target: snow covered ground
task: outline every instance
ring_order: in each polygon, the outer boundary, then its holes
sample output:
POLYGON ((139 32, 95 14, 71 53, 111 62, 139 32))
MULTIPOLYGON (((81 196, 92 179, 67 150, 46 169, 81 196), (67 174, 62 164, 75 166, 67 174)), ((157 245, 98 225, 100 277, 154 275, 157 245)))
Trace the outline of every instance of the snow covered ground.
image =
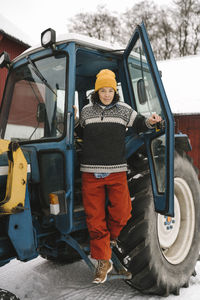
POLYGON ((198 262, 196 267, 197 277, 191 277, 189 288, 181 288, 179 296, 170 295, 169 297, 163 298, 156 296, 151 296, 141 295, 140 293, 129 286, 122 280, 117 280, 109 281, 101 285, 95 285, 91 283, 93 277, 91 272, 83 260, 82 261, 67 265, 61 265, 50 262, 40 257, 25 263, 14 260, 1 268, 0 283, 1 281, 0 287, 8 290, 14 293, 22 300, 94 300, 131 300, 156 300, 160 299, 175 300, 200 300, 200 262, 198 262))

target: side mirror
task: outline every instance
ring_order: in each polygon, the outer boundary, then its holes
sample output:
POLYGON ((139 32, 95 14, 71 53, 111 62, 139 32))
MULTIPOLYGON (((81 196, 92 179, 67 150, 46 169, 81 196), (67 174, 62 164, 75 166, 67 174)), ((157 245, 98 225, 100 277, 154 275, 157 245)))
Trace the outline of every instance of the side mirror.
POLYGON ((45 104, 46 103, 39 103, 37 107, 37 121, 40 123, 45 122, 46 109, 45 104))
POLYGON ((9 68, 11 63, 11 61, 9 55, 9 54, 5 51, 1 53, 0 56, 0 68, 6 67, 9 68))
POLYGON ((143 105, 148 101, 147 97, 145 84, 143 79, 142 78, 138 80, 137 83, 137 90, 139 101, 139 103, 143 105))

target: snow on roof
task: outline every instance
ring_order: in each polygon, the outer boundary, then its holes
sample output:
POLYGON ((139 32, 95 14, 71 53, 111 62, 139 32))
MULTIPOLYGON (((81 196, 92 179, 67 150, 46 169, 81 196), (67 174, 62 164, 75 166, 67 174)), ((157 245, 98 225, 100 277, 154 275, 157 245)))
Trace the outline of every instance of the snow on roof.
MULTIPOLYGON (((63 43, 74 42, 79 45, 83 45, 86 47, 98 49, 111 51, 113 50, 117 51, 118 49, 120 53, 120 51, 125 49, 127 47, 118 44, 116 43, 111 43, 100 40, 95 38, 80 34, 74 33, 67 33, 63 34, 59 34, 56 38, 56 44, 58 45, 63 43)), ((26 50, 17 57, 14 60, 14 62, 20 59, 25 56, 29 53, 30 54, 41 49, 45 49, 41 45, 35 45, 26 50)))
POLYGON ((77 43, 78 44, 82 44, 91 47, 99 48, 107 50, 112 50, 121 49, 125 47, 119 45, 115 43, 111 43, 92 37, 90 37, 86 35, 74 33, 67 33, 65 34, 59 34, 57 38, 57 40, 58 44, 63 42, 66 41, 73 41, 77 43))
POLYGON ((165 90, 171 107, 172 112, 176 114, 200 114, 200 83, 199 85, 200 77, 200 55, 194 55, 178 58, 162 61, 157 62, 159 70, 162 72, 162 79, 165 90))
POLYGON ((0 13, 0 32, 2 32, 14 39, 17 40, 22 43, 29 46, 30 44, 31 46, 32 42, 30 38, 20 29, 14 24, 2 15, 0 13))

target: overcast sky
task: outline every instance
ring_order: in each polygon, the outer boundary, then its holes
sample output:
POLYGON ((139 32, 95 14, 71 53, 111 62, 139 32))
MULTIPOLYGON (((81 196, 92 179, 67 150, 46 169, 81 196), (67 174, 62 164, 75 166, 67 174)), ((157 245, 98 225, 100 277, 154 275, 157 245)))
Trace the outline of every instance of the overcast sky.
MULTIPOLYGON (((131 7, 136 3, 140 2, 140 0, 33 0, 0 0, 0 13, 9 20, 13 22, 20 29, 30 36, 32 43, 40 43, 40 33, 44 30, 50 27, 54 29, 59 33, 63 33, 67 31, 67 26, 68 20, 76 14, 82 12, 91 12, 96 10, 97 5, 101 4, 106 5, 107 9, 111 11, 115 11, 122 12, 131 7)), ((172 2, 172 0, 154 0, 155 3, 159 5, 165 5, 169 6, 172 2)))

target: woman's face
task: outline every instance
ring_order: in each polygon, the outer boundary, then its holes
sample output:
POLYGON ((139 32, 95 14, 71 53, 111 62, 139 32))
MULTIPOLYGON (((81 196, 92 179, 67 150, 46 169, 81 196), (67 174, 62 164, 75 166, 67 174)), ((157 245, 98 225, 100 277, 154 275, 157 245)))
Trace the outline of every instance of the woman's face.
POLYGON ((109 87, 104 87, 102 88, 101 88, 98 90, 99 98, 102 103, 102 104, 107 105, 111 104, 113 100, 115 94, 115 90, 113 88, 109 87))

